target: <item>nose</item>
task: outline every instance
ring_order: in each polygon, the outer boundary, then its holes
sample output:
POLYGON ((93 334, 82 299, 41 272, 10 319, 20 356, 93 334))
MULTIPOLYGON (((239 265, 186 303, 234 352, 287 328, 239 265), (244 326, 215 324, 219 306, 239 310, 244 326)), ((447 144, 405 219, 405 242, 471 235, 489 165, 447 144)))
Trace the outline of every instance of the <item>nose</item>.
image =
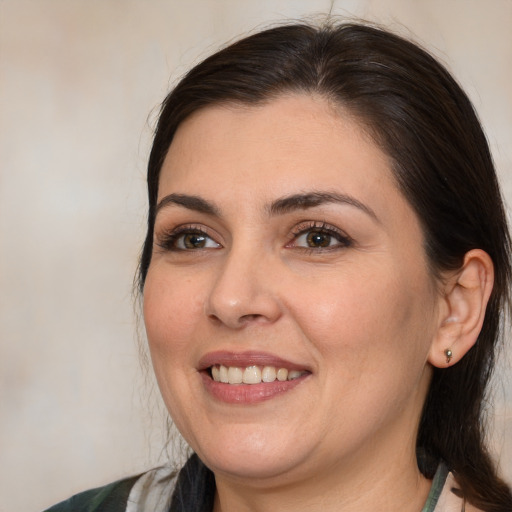
POLYGON ((275 268, 270 256, 252 255, 231 251, 223 263, 208 295, 205 304, 205 314, 213 321, 234 329, 239 329, 253 323, 262 324, 269 324, 278 320, 282 313, 282 309, 277 292, 275 268))

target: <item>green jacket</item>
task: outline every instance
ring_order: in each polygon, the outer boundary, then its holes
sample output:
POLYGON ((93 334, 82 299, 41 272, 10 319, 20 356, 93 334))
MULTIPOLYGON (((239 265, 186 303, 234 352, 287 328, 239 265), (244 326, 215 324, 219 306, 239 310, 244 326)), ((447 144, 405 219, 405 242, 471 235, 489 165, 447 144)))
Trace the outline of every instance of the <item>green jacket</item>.
POLYGON ((76 495, 65 501, 49 508, 46 512, 125 512, 127 507, 128 497, 134 485, 141 475, 121 480, 102 487, 89 490, 76 495))

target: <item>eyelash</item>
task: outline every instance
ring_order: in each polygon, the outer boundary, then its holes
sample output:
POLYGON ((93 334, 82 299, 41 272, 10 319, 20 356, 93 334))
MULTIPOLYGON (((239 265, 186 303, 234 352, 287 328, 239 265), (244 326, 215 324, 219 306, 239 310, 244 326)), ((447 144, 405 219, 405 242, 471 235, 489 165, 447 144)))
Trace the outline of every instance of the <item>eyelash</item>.
POLYGON ((286 246, 288 247, 292 246, 296 249, 302 250, 308 253, 314 253, 337 250, 350 247, 353 243, 353 241, 348 235, 337 228, 324 222, 312 221, 307 221, 296 226, 292 232, 293 240, 286 246), (338 243, 332 246, 331 245, 324 247, 308 247, 296 246, 292 245, 302 236, 310 232, 315 232, 321 235, 325 235, 334 238, 338 243))
MULTIPOLYGON (((221 246, 205 230, 202 226, 194 225, 183 225, 163 234, 157 238, 156 246, 157 245, 165 251, 175 252, 182 251, 189 251, 191 252, 195 249, 178 247, 177 245, 181 237, 188 235, 196 235, 214 242, 219 247, 221 246)), ((214 247, 208 247, 204 248, 202 247, 195 250, 207 249, 211 249, 214 247)))
MULTIPOLYGON (((316 253, 336 250, 349 247, 353 244, 353 240, 339 229, 324 222, 312 221, 307 221, 296 226, 291 233, 292 240, 284 247, 297 249, 309 253, 316 253), (334 245, 330 245, 323 247, 308 247, 295 245, 298 239, 302 236, 311 232, 325 236, 334 238, 338 243, 334 245)), ((190 251, 220 248, 221 246, 214 238, 209 235, 202 225, 186 225, 180 226, 158 237, 156 245, 165 251, 175 252, 182 251, 186 252, 190 251), (207 239, 206 243, 213 242, 218 247, 207 247, 187 248, 177 246, 181 238, 187 235, 196 235, 207 239)))

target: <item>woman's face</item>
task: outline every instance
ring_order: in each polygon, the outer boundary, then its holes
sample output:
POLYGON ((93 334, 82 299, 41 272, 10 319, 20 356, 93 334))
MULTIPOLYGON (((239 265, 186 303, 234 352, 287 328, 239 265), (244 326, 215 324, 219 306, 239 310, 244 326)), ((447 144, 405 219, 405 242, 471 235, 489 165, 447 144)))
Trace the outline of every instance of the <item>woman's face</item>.
POLYGON ((395 185, 386 155, 370 140, 351 116, 335 112, 324 100, 306 95, 291 95, 260 106, 214 106, 195 113, 179 127, 161 171, 153 253, 144 289, 144 313, 151 355, 161 392, 171 415, 186 440, 218 477, 250 479, 257 482, 297 479, 342 471, 379 460, 384 469, 394 457, 414 457, 415 434, 430 377, 427 355, 438 324, 438 296, 426 262, 418 218, 395 185))

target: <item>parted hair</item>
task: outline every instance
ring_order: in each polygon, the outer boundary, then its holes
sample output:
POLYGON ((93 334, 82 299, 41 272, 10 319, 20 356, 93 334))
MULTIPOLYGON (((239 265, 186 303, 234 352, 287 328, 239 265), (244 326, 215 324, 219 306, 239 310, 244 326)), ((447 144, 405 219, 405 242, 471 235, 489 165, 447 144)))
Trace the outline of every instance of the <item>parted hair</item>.
POLYGON ((382 28, 356 23, 329 23, 318 26, 300 23, 271 28, 245 38, 210 56, 187 73, 163 102, 149 160, 147 179, 149 200, 148 227, 139 265, 138 284, 142 292, 152 253, 153 233, 160 170, 177 128, 189 115, 207 106, 225 103, 260 104, 284 94, 297 93, 316 94, 341 107, 357 119, 379 147, 389 156, 397 185, 416 213, 422 226, 426 253, 432 274, 437 278, 445 271, 461 268, 465 252, 478 248, 488 252, 494 264, 495 280, 482 329, 475 345, 460 362, 448 368, 435 368, 420 422, 417 443, 419 469, 430 478, 438 463, 443 460, 455 474, 466 500, 487 512, 512 512, 512 492, 501 479, 486 446, 485 425, 487 389, 511 306, 511 243, 502 199, 487 141, 470 100, 444 66, 419 46, 382 28))

